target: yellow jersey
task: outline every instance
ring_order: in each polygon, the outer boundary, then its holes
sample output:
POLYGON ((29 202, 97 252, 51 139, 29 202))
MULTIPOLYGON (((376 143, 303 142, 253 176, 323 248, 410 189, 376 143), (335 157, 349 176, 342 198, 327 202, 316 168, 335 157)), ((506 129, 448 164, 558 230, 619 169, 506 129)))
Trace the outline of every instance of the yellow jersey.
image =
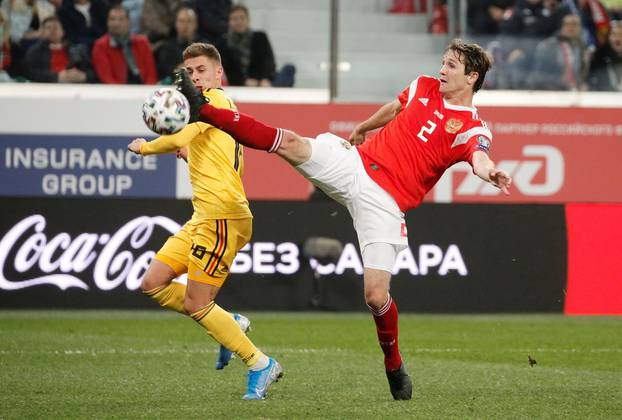
MULTIPOLYGON (((207 123, 195 122, 188 125, 176 134, 160 136, 155 140, 141 144, 140 153, 144 155, 154 154, 171 153, 185 146, 188 146, 188 165, 193 194, 192 201, 194 209, 193 219, 239 219, 252 217, 241 179, 244 167, 243 154, 243 147, 228 134, 207 123)), ((226 96, 222 89, 208 89, 202 93, 208 99, 210 104, 216 107, 235 110, 236 108, 232 100, 226 96)))

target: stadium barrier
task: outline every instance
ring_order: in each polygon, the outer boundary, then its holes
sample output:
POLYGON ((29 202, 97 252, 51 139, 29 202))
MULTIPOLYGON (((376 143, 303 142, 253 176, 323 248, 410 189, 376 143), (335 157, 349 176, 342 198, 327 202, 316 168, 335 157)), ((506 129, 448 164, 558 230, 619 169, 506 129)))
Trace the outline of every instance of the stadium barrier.
MULTIPOLYGON (((568 314, 622 314, 621 202, 619 159, 622 154, 622 97, 617 94, 505 92, 478 92, 475 105, 494 133, 492 154, 498 165, 511 173, 515 181, 511 196, 504 197, 472 176, 467 165, 452 167, 425 200, 429 203, 473 203, 448 206, 427 204, 410 215, 411 250, 401 255, 393 289, 404 311, 477 312, 563 311, 568 314)), ((154 88, 149 86, 72 86, 7 84, 0 92, 0 108, 3 112, 0 130, 0 194, 3 210, 0 219, 0 307, 138 307, 149 304, 136 293, 140 273, 164 238, 191 214, 187 200, 191 195, 186 164, 167 155, 139 158, 124 149, 132 137, 153 138, 139 118, 142 101, 154 88), (130 248, 111 251, 112 238, 123 239, 130 248), (140 223, 129 239, 123 236, 133 223, 140 223)), ((340 310, 363 310, 359 261, 350 220, 330 203, 296 203, 282 200, 307 200, 312 190, 309 183, 276 157, 247 149, 244 182, 250 199, 281 201, 252 203, 256 214, 255 235, 251 248, 242 252, 235 272, 220 297, 231 307, 257 309, 273 309, 322 308, 340 310), (306 239, 320 236, 335 237, 347 246, 335 262, 310 268, 308 258, 301 257, 306 239), (275 213, 282 216, 281 221, 270 219, 275 213), (313 217, 297 218, 306 211, 313 217), (253 297, 265 296, 260 305, 253 297)), ((274 125, 288 127, 310 137, 328 130, 346 138, 355 125, 375 111, 380 104, 326 104, 327 94, 321 90, 227 89, 242 110, 274 125)))
MULTIPOLYGON (((191 207, 187 201, 138 199, 130 200, 0 198, 4 215, 0 223, 0 306, 4 308, 138 308, 155 306, 139 292, 140 278, 157 248, 191 216, 191 207)), ((566 286, 566 233, 564 207, 557 205, 469 205, 426 204, 408 215, 410 248, 399 255, 391 288, 401 310, 424 312, 562 312, 564 305, 564 290, 566 286)), ((255 221, 252 243, 241 251, 230 269, 231 274, 219 298, 226 307, 238 309, 275 310, 309 310, 314 308, 341 311, 365 310, 362 291, 362 266, 351 222, 346 209, 331 201, 307 202, 253 202, 255 221), (331 256, 311 260, 304 245, 310 238, 329 238, 339 241, 343 247, 331 256)))
MULTIPOLYGON (((167 156, 150 157, 138 168, 138 160, 128 152, 123 156, 127 143, 134 137, 153 138, 140 118, 141 102, 154 88, 150 86, 78 86, 18 85, 19 89, 10 86, 0 92, 0 107, 3 111, 0 135, 0 179, 21 179, 23 183, 0 183, 0 195, 71 197, 138 197, 189 198, 191 194, 186 165, 167 156), (51 117, 50 109, 62 110, 51 117)), ((610 94, 561 92, 547 93, 502 92, 479 92, 475 98, 481 116, 491 127, 493 134, 492 156, 499 166, 511 173, 515 181, 512 196, 506 197, 471 175, 467 164, 457 165, 448 170, 426 200, 433 202, 515 203, 622 202, 621 178, 618 168, 622 147, 622 95, 610 94), (595 174, 612 182, 592 182, 585 178, 595 174)), ((308 137, 329 131, 346 138, 356 124, 376 111, 380 104, 326 104, 325 93, 306 90, 233 88, 227 90, 238 103, 240 110, 276 126, 290 128, 308 137)), ((249 199, 272 200, 306 200, 310 194, 310 185, 283 161, 265 153, 247 150, 244 181, 249 199)))

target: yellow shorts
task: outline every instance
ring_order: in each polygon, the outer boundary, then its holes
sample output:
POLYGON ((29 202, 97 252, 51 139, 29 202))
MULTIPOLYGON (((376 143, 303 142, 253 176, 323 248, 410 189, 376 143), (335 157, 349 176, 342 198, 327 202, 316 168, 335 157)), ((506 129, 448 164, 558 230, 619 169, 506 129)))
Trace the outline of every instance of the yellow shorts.
POLYGON ((221 287, 228 275, 232 263, 238 251, 249 242, 252 232, 252 218, 227 220, 228 219, 213 220, 188 221, 179 232, 169 238, 158 252, 155 258, 171 267, 179 275, 188 272, 188 279, 221 287))

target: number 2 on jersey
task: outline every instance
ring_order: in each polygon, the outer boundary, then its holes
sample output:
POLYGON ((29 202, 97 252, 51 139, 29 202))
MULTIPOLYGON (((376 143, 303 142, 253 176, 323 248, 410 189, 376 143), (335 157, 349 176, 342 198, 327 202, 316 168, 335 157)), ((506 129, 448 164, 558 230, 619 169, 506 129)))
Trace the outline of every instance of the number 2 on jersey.
POLYGON ((429 138, 426 137, 426 134, 429 135, 433 133, 437 126, 437 124, 430 120, 427 120, 426 125, 422 126, 417 136, 420 139, 424 142, 428 142, 429 138))

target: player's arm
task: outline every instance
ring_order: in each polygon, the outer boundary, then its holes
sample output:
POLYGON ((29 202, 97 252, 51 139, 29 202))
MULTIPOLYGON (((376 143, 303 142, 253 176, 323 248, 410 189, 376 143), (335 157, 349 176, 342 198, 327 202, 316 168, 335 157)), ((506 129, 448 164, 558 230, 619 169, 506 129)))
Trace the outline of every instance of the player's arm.
POLYGON ((496 169, 494 162, 489 157, 487 153, 481 150, 477 150, 473 152, 472 159, 472 165, 474 174, 484 180, 501 189, 505 194, 509 194, 509 188, 512 182, 511 177, 504 171, 496 169))
POLYGON ((187 146, 182 148, 181 148, 176 151, 176 158, 179 159, 183 159, 186 163, 188 160, 188 150, 187 146))
POLYGON ((149 142, 142 138, 135 138, 128 146, 128 150, 141 155, 161 154, 172 153, 187 146, 193 138, 197 136, 200 132, 199 124, 193 123, 194 124, 189 124, 176 134, 161 136, 149 142))
POLYGON ((398 98, 384 105, 370 117, 361 123, 354 129, 349 138, 350 143, 355 145, 362 144, 365 140, 365 136, 367 132, 385 126, 390 121, 396 117, 402 109, 402 105, 398 98))

